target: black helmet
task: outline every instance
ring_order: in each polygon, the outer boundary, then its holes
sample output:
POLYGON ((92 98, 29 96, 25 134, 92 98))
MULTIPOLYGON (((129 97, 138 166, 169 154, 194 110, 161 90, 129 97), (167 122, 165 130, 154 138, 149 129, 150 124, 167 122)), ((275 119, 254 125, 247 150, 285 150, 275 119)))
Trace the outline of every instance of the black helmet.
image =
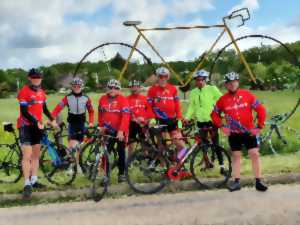
POLYGON ((43 78, 43 74, 38 70, 33 68, 31 69, 30 69, 28 73, 28 77, 33 78, 43 78))

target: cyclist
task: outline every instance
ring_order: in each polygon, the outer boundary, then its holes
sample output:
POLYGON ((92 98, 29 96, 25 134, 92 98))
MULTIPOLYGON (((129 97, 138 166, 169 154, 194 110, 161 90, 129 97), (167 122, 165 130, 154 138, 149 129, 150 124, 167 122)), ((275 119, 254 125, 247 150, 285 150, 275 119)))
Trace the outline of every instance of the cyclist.
POLYGON ((117 143, 118 161, 118 170, 119 168, 118 181, 120 183, 126 181, 125 172, 125 152, 126 142, 128 137, 129 127, 129 118, 130 118, 128 101, 126 97, 122 95, 121 91, 121 85, 119 81, 114 79, 110 79, 107 84, 107 90, 106 94, 100 97, 98 107, 98 124, 100 132, 116 137, 116 139, 114 138, 109 139, 108 148, 109 152, 113 150, 115 143, 117 143))
MULTIPOLYGON (((139 138, 145 138, 142 131, 142 126, 143 126, 147 123, 149 115, 149 110, 151 110, 151 108, 147 101, 147 97, 143 95, 140 93, 141 89, 141 82, 138 80, 133 80, 129 82, 129 86, 131 94, 127 97, 129 105, 130 113, 129 137, 130 141, 131 140, 137 139, 137 135, 139 135, 139 138)), ((133 145, 128 145, 129 154, 132 153, 133 145)))
MULTIPOLYGON (((89 117, 88 121, 89 127, 93 127, 94 123, 94 111, 91 99, 83 93, 83 89, 84 83, 81 78, 75 77, 71 83, 71 93, 65 96, 55 108, 52 112, 52 115, 55 119, 58 115, 64 108, 66 105, 68 108, 68 119, 67 117, 68 125, 68 145, 69 149, 74 148, 77 144, 82 142, 84 138, 85 130, 86 115, 86 111, 88 111, 89 117)), ((78 151, 76 156, 77 164, 78 165, 78 161, 80 152, 78 151)), ((81 167, 78 167, 78 170, 81 171, 81 167)))
POLYGON ((19 128, 21 148, 22 150, 22 167, 25 183, 23 193, 23 197, 26 199, 30 197, 32 192, 32 188, 44 188, 45 186, 38 182, 38 174, 40 153, 41 147, 42 131, 44 128, 43 119, 42 117, 43 113, 52 121, 53 125, 56 125, 48 109, 46 102, 46 95, 44 91, 41 87, 42 77, 43 79, 43 74, 39 71, 35 69, 31 69, 28 73, 29 84, 26 85, 19 91, 17 99, 18 99, 20 106, 20 114, 17 121, 17 127, 19 128))
POLYGON ((259 191, 265 191, 269 188, 261 181, 261 164, 259 156, 259 150, 258 135, 265 124, 266 112, 264 107, 251 92, 239 88, 239 73, 231 72, 225 75, 225 86, 228 92, 221 97, 217 102, 215 107, 211 115, 213 123, 218 127, 228 136, 229 144, 231 148, 233 157, 233 175, 235 179, 229 186, 230 191, 241 190, 240 179, 240 163, 241 165, 242 148, 245 147, 248 151, 252 164, 253 171, 256 179, 256 189, 259 191), (254 125, 253 111, 256 112, 258 120, 257 126, 254 125), (227 125, 223 125, 222 120, 223 116, 226 119, 227 125))
POLYGON ((177 149, 177 159, 180 160, 185 154, 187 150, 185 146, 185 142, 181 139, 182 135, 180 131, 182 128, 182 117, 180 101, 176 87, 169 83, 170 73, 168 69, 164 67, 159 67, 156 71, 156 75, 158 79, 157 83, 148 90, 148 94, 147 98, 152 110, 149 116, 150 120, 149 122, 150 126, 158 123, 161 125, 167 125, 163 128, 164 136, 167 132, 174 141, 177 149))
MULTIPOLYGON (((209 74, 206 70, 202 69, 192 74, 196 84, 196 87, 190 92, 189 97, 189 103, 186 115, 185 122, 189 123, 191 119, 195 120, 199 129, 200 129, 200 133, 204 141, 208 141, 207 139, 209 134, 211 135, 213 144, 218 145, 219 140, 218 133, 218 128, 212 124, 210 115, 213 109, 216 102, 221 96, 222 94, 217 87, 207 84, 208 78, 209 78, 209 74), (213 129, 211 130, 205 130, 205 128, 213 129)), ((220 166, 220 170, 221 174, 225 174, 225 169, 224 167, 222 154, 217 151, 217 154, 220 166)))

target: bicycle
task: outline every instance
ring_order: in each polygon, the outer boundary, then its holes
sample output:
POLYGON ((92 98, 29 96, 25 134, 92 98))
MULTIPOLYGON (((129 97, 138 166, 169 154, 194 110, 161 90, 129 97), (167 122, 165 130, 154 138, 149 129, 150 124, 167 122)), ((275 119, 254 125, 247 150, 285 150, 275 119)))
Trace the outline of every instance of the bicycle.
POLYGON ((0 144, 0 150, 1 148, 0 157, 0 182, 7 183, 17 183, 20 179, 22 176, 22 168, 21 164, 22 156, 21 149, 19 143, 19 139, 14 129, 13 128, 13 124, 11 123, 3 123, 3 127, 5 132, 8 132, 13 134, 14 138, 14 143, 10 144, 0 144))
POLYGON ((44 175, 49 182, 53 184, 60 185, 69 185, 73 182, 76 177, 77 171, 76 160, 74 154, 70 154, 67 147, 63 145, 58 143, 58 141, 61 136, 62 130, 54 133, 54 137, 55 141, 49 140, 48 133, 49 131, 53 131, 53 128, 47 127, 43 130, 42 143, 40 165, 42 171, 44 175))
MULTIPOLYGON (((145 194, 153 194, 163 189, 166 185, 172 181, 178 181, 189 176, 187 172, 183 169, 186 163, 190 158, 190 169, 193 178, 200 187, 209 188, 220 187, 226 184, 231 174, 231 160, 230 156, 226 150, 220 146, 217 146, 209 142, 204 141, 199 134, 199 130, 192 135, 181 139, 185 140, 192 139, 193 141, 184 157, 178 161, 175 160, 177 155, 175 151, 170 151, 170 148, 166 144, 166 142, 174 141, 171 139, 163 139, 163 146, 159 143, 153 144, 152 139, 149 141, 151 134, 148 133, 145 139, 141 143, 141 150, 133 153, 128 159, 126 173, 128 184, 135 192, 145 194), (218 151, 222 154, 225 168, 225 172, 220 179, 216 180, 215 179, 220 173, 216 171, 217 151, 218 151)), ((161 134, 161 129, 163 125, 158 125, 150 131, 148 131, 154 135, 161 134)))
POLYGON ((296 104, 290 112, 283 113, 272 116, 270 120, 266 122, 268 129, 265 133, 260 139, 263 151, 264 150, 268 148, 271 149, 272 153, 274 154, 278 154, 279 150, 285 148, 288 144, 292 144, 291 147, 295 145, 295 149, 291 149, 290 152, 300 152, 300 132, 293 128, 288 126, 283 126, 283 125, 288 119, 292 117, 297 110, 300 105, 300 98, 299 98, 296 104))
POLYGON ((104 196, 108 190, 110 179, 110 163, 108 149, 107 150, 108 139, 115 138, 115 137, 108 135, 104 135, 100 133, 97 128, 91 135, 93 140, 88 144, 90 144, 91 150, 89 156, 89 160, 86 162, 85 173, 92 182, 91 189, 91 196, 95 202, 99 202, 104 196))

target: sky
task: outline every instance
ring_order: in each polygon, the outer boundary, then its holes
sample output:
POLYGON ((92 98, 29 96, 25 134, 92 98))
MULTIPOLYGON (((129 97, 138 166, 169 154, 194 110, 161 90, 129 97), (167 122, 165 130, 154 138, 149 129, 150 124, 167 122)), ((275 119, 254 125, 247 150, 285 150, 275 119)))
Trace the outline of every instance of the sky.
MULTIPOLYGON (((247 34, 254 34, 258 33, 270 35, 284 42, 292 42, 300 40, 300 0, 292 0, 279 1, 271 0, 167 0, 66 0, 0 0, 0 69, 19 68, 28 69, 33 67, 46 66, 56 63, 65 62, 77 63, 88 50, 104 42, 120 41, 132 44, 136 35, 134 30, 123 26, 122 22, 126 20, 141 20, 143 27, 158 27, 180 25, 201 25, 218 24, 222 22, 222 17, 228 14, 233 10, 243 7, 249 7, 251 14, 251 19, 242 27, 238 28, 232 24, 231 28, 235 37, 247 34)), ((147 33, 149 38, 168 60, 187 60, 200 55, 215 38, 218 31, 198 31, 180 32, 147 33)), ((225 38, 219 45, 227 43, 225 38)), ((142 49, 146 45, 142 44, 138 47, 142 49)))

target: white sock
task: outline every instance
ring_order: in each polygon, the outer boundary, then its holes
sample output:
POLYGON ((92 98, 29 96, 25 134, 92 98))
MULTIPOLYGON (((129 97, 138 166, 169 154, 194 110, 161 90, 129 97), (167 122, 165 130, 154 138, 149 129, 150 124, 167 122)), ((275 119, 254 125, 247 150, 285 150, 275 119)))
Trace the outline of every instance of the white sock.
POLYGON ((25 186, 30 185, 31 185, 31 183, 30 179, 25 179, 25 186))
POLYGON ((38 177, 36 176, 31 176, 31 183, 32 185, 36 183, 38 179, 38 177))

